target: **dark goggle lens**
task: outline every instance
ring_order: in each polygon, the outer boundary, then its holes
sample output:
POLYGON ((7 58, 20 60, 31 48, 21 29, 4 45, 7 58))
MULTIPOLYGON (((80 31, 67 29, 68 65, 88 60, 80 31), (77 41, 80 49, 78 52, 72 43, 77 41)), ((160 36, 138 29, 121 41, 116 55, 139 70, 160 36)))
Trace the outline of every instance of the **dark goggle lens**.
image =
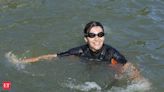
POLYGON ((101 32, 97 34, 92 33, 88 33, 86 36, 88 37, 93 38, 97 35, 99 37, 103 37, 105 35, 104 32, 101 32))
POLYGON ((104 32, 101 32, 96 35, 99 37, 103 37, 105 35, 104 32))

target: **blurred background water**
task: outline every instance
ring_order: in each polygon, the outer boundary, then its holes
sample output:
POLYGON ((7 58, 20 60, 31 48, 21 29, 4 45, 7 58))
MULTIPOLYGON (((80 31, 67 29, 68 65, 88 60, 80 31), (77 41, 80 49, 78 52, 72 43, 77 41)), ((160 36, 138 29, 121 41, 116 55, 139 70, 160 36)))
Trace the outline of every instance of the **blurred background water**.
MULTIPOLYGON (((164 81, 164 36, 164 0, 0 0, 0 84, 4 81, 11 81, 12 85, 10 92, 146 92, 146 84, 142 85, 125 84, 121 82, 117 82, 113 83, 113 70, 108 69, 106 65, 88 64, 80 62, 81 60, 76 57, 69 57, 48 61, 43 61, 31 64, 14 64, 8 61, 18 60, 17 58, 31 57, 68 50, 70 48, 84 44, 83 37, 83 29, 86 23, 93 20, 100 21, 105 27, 106 38, 105 42, 113 46, 126 56, 127 59, 140 69, 142 75, 152 84, 148 91, 151 92, 163 92, 164 88, 163 79, 164 81)), ((1 86, 0 91, 3 92, 1 86)))

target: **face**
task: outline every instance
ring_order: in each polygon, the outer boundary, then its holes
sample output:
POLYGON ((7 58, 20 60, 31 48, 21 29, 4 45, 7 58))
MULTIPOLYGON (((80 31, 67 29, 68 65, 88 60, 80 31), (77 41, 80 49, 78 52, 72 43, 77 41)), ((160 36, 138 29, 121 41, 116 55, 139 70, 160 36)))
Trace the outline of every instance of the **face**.
POLYGON ((102 37, 97 36, 103 32, 103 29, 99 26, 95 26, 94 28, 93 26, 89 32, 90 33, 96 34, 96 36, 94 37, 86 37, 84 38, 85 40, 88 44, 90 48, 93 52, 97 52, 96 51, 101 49, 103 45, 105 39, 103 35, 102 37))

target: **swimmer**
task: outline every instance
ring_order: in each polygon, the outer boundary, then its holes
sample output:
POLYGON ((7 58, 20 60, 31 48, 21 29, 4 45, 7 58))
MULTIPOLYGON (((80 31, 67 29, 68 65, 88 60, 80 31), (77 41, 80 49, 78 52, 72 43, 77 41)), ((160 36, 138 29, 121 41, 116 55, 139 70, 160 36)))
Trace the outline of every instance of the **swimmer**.
POLYGON ((57 57, 72 56, 70 55, 76 56, 87 59, 92 60, 99 62, 105 62, 107 63, 116 70, 117 73, 118 71, 118 75, 121 75, 125 73, 129 73, 129 71, 131 71, 129 75, 128 76, 130 80, 138 80, 142 78, 138 69, 135 67, 129 62, 126 59, 121 53, 111 46, 104 43, 105 37, 104 29, 103 25, 99 22, 95 21, 90 21, 92 22, 87 23, 84 29, 84 39, 86 43, 86 44, 73 48, 70 49, 64 52, 53 54, 43 55, 36 57, 23 59, 22 61, 27 62, 35 62, 43 60, 50 60, 57 57))

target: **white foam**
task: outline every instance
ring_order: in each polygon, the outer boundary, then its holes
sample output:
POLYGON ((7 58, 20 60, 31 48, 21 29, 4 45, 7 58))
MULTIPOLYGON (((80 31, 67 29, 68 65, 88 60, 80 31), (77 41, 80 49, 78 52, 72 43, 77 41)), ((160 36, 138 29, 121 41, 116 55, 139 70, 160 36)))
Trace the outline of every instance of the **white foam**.
POLYGON ((88 92, 92 91, 97 92, 146 92, 150 90, 151 89, 151 85, 148 80, 144 79, 136 82, 137 81, 133 82, 132 82, 126 86, 125 85, 121 87, 113 86, 109 89, 105 89, 105 90, 95 82, 89 82, 89 81, 82 83, 76 83, 78 82, 74 79, 69 80, 67 83, 64 83, 64 87, 67 87, 74 90, 80 90, 78 91, 88 92))
POLYGON ((101 90, 101 87, 97 84, 95 83, 97 82, 84 82, 86 83, 76 85, 72 84, 69 84, 68 86, 74 89, 75 89, 87 92, 93 90, 97 91, 97 92, 101 90))
POLYGON ((15 66, 16 66, 16 67, 18 70, 26 68, 25 67, 25 63, 21 62, 21 59, 18 59, 15 54, 11 53, 13 52, 9 52, 5 54, 6 59, 7 57, 8 62, 15 66))
POLYGON ((101 92, 101 87, 95 82, 90 82, 88 81, 81 84, 77 84, 75 79, 72 79, 74 80, 67 82, 69 83, 64 83, 64 86, 75 90, 78 90, 86 92, 94 90, 94 92, 101 92))
POLYGON ((125 87, 126 88, 120 87, 116 87, 114 86, 109 90, 106 92, 146 92, 151 89, 151 84, 148 80, 144 79, 142 80, 141 80, 137 82, 133 83, 133 82, 125 87))

